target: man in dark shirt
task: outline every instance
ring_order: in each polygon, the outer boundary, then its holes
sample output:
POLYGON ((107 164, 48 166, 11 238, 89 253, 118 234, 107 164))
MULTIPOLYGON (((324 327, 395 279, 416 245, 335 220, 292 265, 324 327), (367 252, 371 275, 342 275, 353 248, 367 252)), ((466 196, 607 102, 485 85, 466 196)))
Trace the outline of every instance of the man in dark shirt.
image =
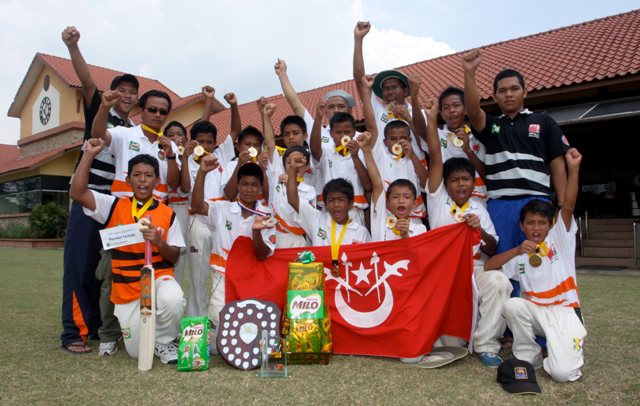
MULTIPOLYGON (((84 214, 81 206, 73 202, 70 210, 64 249, 64 260, 62 317, 63 331, 61 335, 61 348, 76 355, 92 351, 85 343, 89 337, 94 338, 99 334, 101 338, 100 355, 112 355, 117 349, 117 341, 121 333, 108 296, 100 300, 100 282, 96 277, 96 269, 101 258, 100 251, 102 246, 99 233, 102 226, 84 214), (101 322, 100 301, 106 309, 106 316, 104 309, 101 322)), ((80 32, 74 27, 67 27, 62 33, 62 39, 69 51, 74 70, 81 82, 84 102, 85 127, 84 142, 90 138, 93 121, 101 102, 98 90, 87 65, 78 47, 80 32)), ((125 74, 114 78, 111 84, 111 90, 117 90, 121 95, 120 102, 111 110, 108 119, 110 127, 134 125, 129 118, 130 111, 137 104, 139 82, 133 75, 125 74)), ((90 171, 88 188, 102 193, 110 194, 115 169, 113 157, 107 153, 100 153, 94 160, 90 171)), ((110 284, 110 278, 102 284, 110 284)))

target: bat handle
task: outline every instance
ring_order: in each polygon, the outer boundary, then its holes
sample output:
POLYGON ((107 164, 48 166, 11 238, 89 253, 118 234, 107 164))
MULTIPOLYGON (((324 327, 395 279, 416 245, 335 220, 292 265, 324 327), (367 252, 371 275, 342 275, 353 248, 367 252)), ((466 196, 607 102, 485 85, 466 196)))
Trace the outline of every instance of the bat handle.
MULTIPOLYGON (((147 240, 145 240, 145 245, 144 252, 145 258, 144 256, 145 262, 145 266, 150 266, 152 263, 152 246, 151 241, 147 240)), ((146 216, 150 223, 152 219, 150 215, 146 216)))

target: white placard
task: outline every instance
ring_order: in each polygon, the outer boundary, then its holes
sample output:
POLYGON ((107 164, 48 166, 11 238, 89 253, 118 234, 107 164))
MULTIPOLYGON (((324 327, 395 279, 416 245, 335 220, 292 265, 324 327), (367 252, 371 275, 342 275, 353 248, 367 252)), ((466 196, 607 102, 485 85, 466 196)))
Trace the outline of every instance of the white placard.
POLYGON ((108 250, 120 247, 144 242, 143 236, 137 223, 125 225, 99 230, 104 250, 108 250))

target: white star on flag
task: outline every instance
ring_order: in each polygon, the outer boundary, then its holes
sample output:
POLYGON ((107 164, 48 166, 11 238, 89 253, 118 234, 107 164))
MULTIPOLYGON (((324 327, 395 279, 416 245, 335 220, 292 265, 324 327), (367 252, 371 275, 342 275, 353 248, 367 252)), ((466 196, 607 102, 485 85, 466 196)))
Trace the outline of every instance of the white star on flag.
POLYGON ((368 278, 369 273, 373 270, 371 269, 365 268, 362 262, 361 261, 360 266, 357 270, 351 271, 357 278, 356 283, 355 281, 354 285, 358 285, 360 283, 364 281, 368 285, 370 285, 368 278))

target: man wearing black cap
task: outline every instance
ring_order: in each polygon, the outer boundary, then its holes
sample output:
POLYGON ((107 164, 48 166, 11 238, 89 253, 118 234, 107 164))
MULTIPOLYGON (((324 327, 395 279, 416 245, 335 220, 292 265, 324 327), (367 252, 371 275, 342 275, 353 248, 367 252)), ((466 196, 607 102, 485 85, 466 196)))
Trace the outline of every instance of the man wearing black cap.
MULTIPOLYGON (((117 349, 116 342, 120 334, 120 328, 114 316, 101 318, 99 306, 100 290, 100 282, 96 277, 96 269, 101 258, 100 251, 102 245, 99 235, 100 225, 83 213, 81 206, 73 202, 70 210, 64 252, 63 296, 62 313, 63 332, 61 336, 61 348, 76 355, 92 351, 86 344, 87 338, 106 335, 109 346, 101 345, 101 355, 112 355, 117 349)), ((81 82, 84 102, 85 127, 84 140, 91 138, 92 124, 101 102, 97 87, 78 46, 80 32, 72 26, 66 28, 62 33, 62 39, 69 51, 74 70, 81 82)), ((110 88, 121 94, 120 100, 110 111, 108 121, 110 127, 134 125, 129 118, 130 112, 137 103, 139 82, 134 75, 125 74, 113 78, 110 88)), ((101 193, 110 194, 115 169, 113 157, 107 153, 101 153, 94 159, 90 172, 88 188, 101 193)), ((79 159, 83 156, 81 150, 79 159)))

